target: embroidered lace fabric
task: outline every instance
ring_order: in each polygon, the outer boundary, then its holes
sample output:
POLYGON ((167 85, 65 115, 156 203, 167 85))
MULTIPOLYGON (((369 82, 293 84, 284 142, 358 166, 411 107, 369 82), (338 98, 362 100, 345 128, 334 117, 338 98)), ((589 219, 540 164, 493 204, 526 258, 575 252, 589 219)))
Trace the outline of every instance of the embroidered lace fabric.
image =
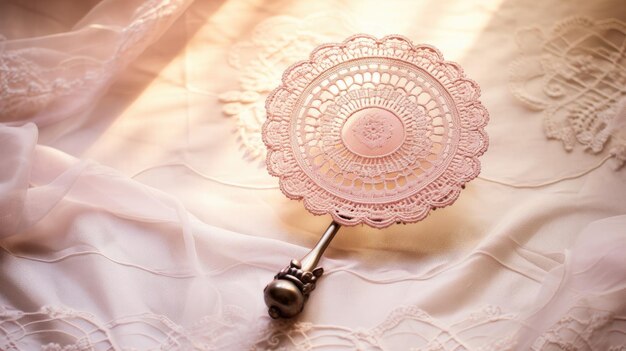
MULTIPOLYGON (((42 44, 42 40, 7 40, 0 37, 0 115, 0 121, 9 122, 19 121, 22 123, 30 121, 43 125, 49 124, 89 110, 91 104, 111 83, 116 74, 141 53, 147 46, 155 41, 160 35, 186 7, 189 1, 177 0, 152 0, 143 2, 134 0, 123 6, 118 6, 117 13, 108 19, 111 23, 91 23, 88 15, 70 31, 57 36, 42 44), (77 48, 68 43, 81 41, 88 42, 97 41, 103 50, 95 50, 91 47, 77 48), (128 16, 125 22, 114 19, 128 16), (136 7, 127 5, 135 3, 136 7)), ((122 3, 121 1, 112 1, 107 5, 113 7, 122 3)), ((98 7, 91 16, 97 17, 98 7)))
POLYGON ((219 93, 219 101, 223 103, 222 111, 225 115, 236 118, 237 135, 247 156, 252 159, 265 158, 266 148, 262 140, 262 126, 266 119, 265 101, 269 93, 280 83, 283 72, 291 65, 306 58, 313 49, 322 43, 339 41, 353 33, 354 28, 347 19, 337 14, 317 13, 301 19, 288 16, 277 16, 264 21, 255 27, 249 40, 237 43, 230 49, 228 62, 238 72, 240 89, 219 93))
MULTIPOLYGON (((412 336, 410 341, 403 341, 407 349, 424 350, 451 350, 467 348, 472 338, 464 339, 478 329, 487 327, 497 329, 499 324, 517 324, 513 316, 502 313, 498 307, 488 306, 451 325, 446 325, 430 316, 425 311, 413 306, 401 307, 392 312, 385 321, 371 329, 356 330, 332 325, 317 325, 305 322, 292 322, 284 321, 273 323, 264 318, 260 322, 252 323, 250 314, 229 305, 221 315, 205 317, 189 328, 178 325, 162 315, 148 314, 128 316, 103 324, 95 315, 62 307, 50 307, 46 306, 35 312, 24 312, 4 307, 0 312, 0 324, 3 340, 3 350, 20 350, 34 344, 41 344, 41 351, 56 351, 103 350, 114 348, 132 350, 133 339, 149 342, 152 346, 141 348, 147 350, 187 350, 191 348, 210 350, 224 349, 283 350, 353 349, 364 350, 394 350, 394 335, 404 333, 412 336), (44 323, 52 326, 47 333, 31 327, 44 323), (239 341, 232 337, 238 332, 245 332, 248 336, 239 341), (254 324, 258 330, 243 327, 247 324, 254 324), (57 335, 63 335, 64 343, 57 335), (141 330, 148 326, 150 330, 141 330)), ((514 346, 514 335, 495 335, 492 340, 481 340, 479 350, 505 350, 514 346)))
POLYGON ((626 349, 626 344, 612 344, 626 326, 626 315, 619 315, 591 306, 589 300, 583 299, 568 310, 558 321, 537 338, 525 340, 511 330, 523 330, 524 321, 511 313, 503 313, 499 307, 487 306, 455 322, 448 324, 434 318, 416 306, 398 307, 381 323, 370 329, 354 329, 333 325, 318 325, 306 322, 274 321, 264 317, 255 322, 250 314, 235 306, 226 306, 220 315, 205 316, 191 326, 185 327, 175 323, 165 316, 149 313, 126 316, 105 323, 92 314, 58 306, 46 306, 35 312, 24 312, 0 305, 0 345, 4 351, 21 350, 40 345, 42 351, 70 351, 119 349, 124 350, 138 350, 131 345, 142 345, 141 350, 210 350, 229 349, 310 351, 315 350, 396 350, 399 346, 407 350, 437 351, 458 350, 500 351, 513 350, 526 343, 525 350, 598 350, 621 351, 626 349), (40 330, 43 324, 48 325, 47 330, 40 330))
POLYGON ((423 219, 433 207, 447 206, 455 201, 465 183, 476 177, 481 169, 477 158, 487 150, 488 140, 483 129, 488 119, 488 113, 478 100, 480 89, 476 83, 466 78, 461 68, 455 63, 444 61, 438 50, 426 45, 416 45, 401 36, 389 36, 379 40, 363 34, 347 38, 343 43, 322 45, 311 53, 309 60, 295 64, 284 73, 282 85, 268 97, 266 105, 268 118, 263 128, 263 138, 268 148, 267 163, 269 172, 280 178, 280 189, 291 199, 304 199, 304 206, 315 215, 330 213, 335 221, 348 225, 363 223, 380 228, 399 222, 414 222, 423 219))
POLYGON ((522 29, 518 31, 516 37, 523 56, 511 64, 510 86, 513 93, 521 102, 534 109, 543 111, 545 133, 549 138, 561 140, 566 150, 571 151, 577 145, 594 154, 600 153, 607 147, 615 162, 615 169, 620 168, 626 160, 626 119, 624 110, 626 95, 626 24, 618 19, 594 20, 582 17, 576 17, 561 21, 548 33, 536 27, 522 29))

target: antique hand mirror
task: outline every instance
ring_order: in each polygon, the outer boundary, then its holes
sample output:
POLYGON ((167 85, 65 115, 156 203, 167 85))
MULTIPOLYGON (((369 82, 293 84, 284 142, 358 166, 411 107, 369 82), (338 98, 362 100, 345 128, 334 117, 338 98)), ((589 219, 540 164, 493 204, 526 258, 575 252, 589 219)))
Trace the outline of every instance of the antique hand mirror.
POLYGON ((267 120, 263 127, 263 139, 268 149, 267 166, 270 174, 279 177, 280 190, 290 199, 302 199, 307 210, 316 215, 331 214, 333 221, 313 250, 300 260, 292 260, 264 290, 266 303, 272 318, 288 318, 299 314, 324 269, 317 266, 321 256, 341 225, 366 224, 379 229, 393 224, 421 221, 433 209, 450 205, 457 199, 465 183, 475 178, 480 172, 479 156, 486 151, 488 140, 484 128, 488 120, 488 113, 479 101, 480 89, 474 81, 467 79, 461 67, 456 63, 445 61, 437 48, 425 45, 414 45, 406 38, 394 35, 378 39, 365 35, 355 35, 339 44, 322 45, 313 51, 307 61, 299 62, 285 71, 281 85, 271 93, 266 102, 267 120))

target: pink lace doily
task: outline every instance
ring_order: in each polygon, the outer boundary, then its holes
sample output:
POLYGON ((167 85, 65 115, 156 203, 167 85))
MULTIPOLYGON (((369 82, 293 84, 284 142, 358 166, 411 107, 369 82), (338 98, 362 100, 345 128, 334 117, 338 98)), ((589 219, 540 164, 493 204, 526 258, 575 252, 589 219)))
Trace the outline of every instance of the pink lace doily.
POLYGON ((323 45, 313 51, 308 61, 299 62, 285 71, 281 85, 271 93, 266 102, 267 120, 263 127, 263 139, 268 149, 267 164, 270 174, 279 177, 280 189, 290 199, 303 199, 305 207, 314 214, 330 214, 336 222, 345 225, 353 225, 364 222, 371 226, 381 228, 397 222, 414 222, 423 219, 432 208, 447 206, 455 201, 464 185, 479 174, 480 166, 478 159, 487 149, 488 141, 484 128, 488 120, 488 113, 479 100, 480 90, 475 82, 466 78, 461 67, 456 63, 445 61, 437 49, 426 45, 414 45, 406 38, 394 35, 378 39, 365 35, 355 35, 338 44, 323 45))

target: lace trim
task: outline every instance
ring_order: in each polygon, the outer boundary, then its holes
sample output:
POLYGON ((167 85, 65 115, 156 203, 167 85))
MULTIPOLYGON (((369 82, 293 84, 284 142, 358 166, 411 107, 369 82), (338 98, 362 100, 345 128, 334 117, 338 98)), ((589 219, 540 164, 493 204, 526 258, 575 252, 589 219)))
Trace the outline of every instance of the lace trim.
MULTIPOLYGON (((444 323, 415 306, 405 306, 392 311, 385 321, 372 329, 353 329, 345 327, 283 320, 277 321, 262 317, 254 323, 248 313, 237 307, 227 306, 220 315, 204 317, 188 328, 181 326, 164 316, 150 313, 126 316, 104 323, 92 314, 60 306, 46 306, 35 312, 25 312, 0 305, 0 348, 7 351, 31 349, 35 346, 46 351, 118 350, 209 350, 232 349, 267 350, 299 350, 306 351, 322 349, 394 350, 399 349, 430 351, 463 350, 497 351, 514 350, 519 344, 515 331, 523 325, 513 314, 503 313, 499 307, 487 306, 451 324, 444 323)), ((599 348, 614 351, 624 351, 626 346, 622 343, 607 345, 609 336, 626 324, 625 317, 587 307, 578 306, 573 308, 553 326, 532 343, 532 350, 595 350, 599 348)))
POLYGON ((617 331, 622 330, 621 334, 624 335, 624 329, 619 329, 626 327, 626 320, 615 315, 615 313, 588 308, 578 306, 572 309, 554 325, 536 340, 532 347, 533 351, 548 350, 590 350, 588 351, 597 350, 622 351, 626 350, 626 344, 612 345, 607 345, 609 336, 617 331))
POLYGON ((0 349, 9 351, 31 349, 37 345, 43 351, 127 350, 212 350, 215 346, 233 344, 233 342, 225 340, 231 331, 247 322, 246 314, 240 309, 235 307, 226 307, 221 315, 204 317, 188 328, 182 327, 163 315, 147 313, 122 317, 106 323, 90 313, 77 311, 64 306, 46 306, 35 312, 25 312, 0 305, 0 349))
MULTIPOLYGON (((401 344, 412 350, 448 350, 467 349, 471 346, 462 337, 487 324, 504 323, 513 320, 512 315, 502 313, 499 308, 490 306, 469 315, 465 320, 448 326, 435 319, 419 308, 412 306, 399 308, 393 311, 383 323, 369 330, 354 330, 345 327, 318 325, 306 322, 272 321, 264 317, 255 324, 258 329, 243 331, 250 326, 250 319, 242 309, 233 306, 227 307, 221 315, 203 318, 189 328, 182 327, 164 316, 149 313, 123 317, 104 324, 94 315, 60 306, 53 307, 47 306, 35 312, 24 312, 0 305, 0 345, 3 350, 21 350, 37 345, 44 351, 71 351, 115 349, 136 350, 131 345, 142 345, 141 349, 160 350, 209 350, 227 347, 238 347, 254 350, 311 350, 327 348, 367 349, 378 350, 395 349, 394 344, 401 338, 401 344), (231 334, 238 334, 240 340, 228 339, 231 334), (243 341, 241 335, 249 335, 248 341, 243 341)), ((478 350, 503 350, 503 346, 513 344, 513 335, 499 335, 494 339, 481 341, 478 350)))
POLYGON ((516 37, 522 56, 511 64, 510 87, 513 93, 521 102, 534 109, 544 111, 544 129, 548 138, 561 140, 566 150, 571 151, 577 144, 595 155, 602 152, 605 147, 609 147, 609 154, 613 156, 616 170, 626 162, 626 24, 618 19, 594 20, 577 17, 557 23, 549 34, 536 27, 519 30, 516 37))
POLYGON ((331 349, 362 350, 395 350, 402 345, 402 349, 413 350, 437 351, 444 350, 508 350, 514 345, 514 335, 498 335, 493 338, 486 336, 476 345, 469 341, 473 338, 466 336, 486 325, 495 328, 498 323, 508 323, 514 320, 512 315, 502 313, 499 308, 492 306, 487 306, 480 310, 471 314, 461 321, 448 325, 432 317, 424 311, 414 306, 406 306, 394 310, 383 323, 369 330, 363 329, 356 330, 333 326, 323 326, 300 322, 295 323, 283 322, 276 323, 266 335, 256 343, 252 350, 311 350, 327 348, 331 349))

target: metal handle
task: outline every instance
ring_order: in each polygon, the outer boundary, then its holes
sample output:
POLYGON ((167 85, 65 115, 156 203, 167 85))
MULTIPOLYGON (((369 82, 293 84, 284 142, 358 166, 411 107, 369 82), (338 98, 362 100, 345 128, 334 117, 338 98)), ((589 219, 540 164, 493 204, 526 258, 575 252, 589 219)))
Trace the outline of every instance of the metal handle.
POLYGON ((275 275, 274 280, 267 285, 264 290, 264 300, 269 309, 268 312, 271 317, 275 319, 280 318, 289 318, 293 317, 301 312, 305 303, 308 299, 310 292, 314 290, 317 280, 323 273, 323 267, 316 267, 324 252, 339 229, 341 225, 333 221, 326 230, 314 248, 305 256, 300 261, 293 259, 288 266, 275 275))

